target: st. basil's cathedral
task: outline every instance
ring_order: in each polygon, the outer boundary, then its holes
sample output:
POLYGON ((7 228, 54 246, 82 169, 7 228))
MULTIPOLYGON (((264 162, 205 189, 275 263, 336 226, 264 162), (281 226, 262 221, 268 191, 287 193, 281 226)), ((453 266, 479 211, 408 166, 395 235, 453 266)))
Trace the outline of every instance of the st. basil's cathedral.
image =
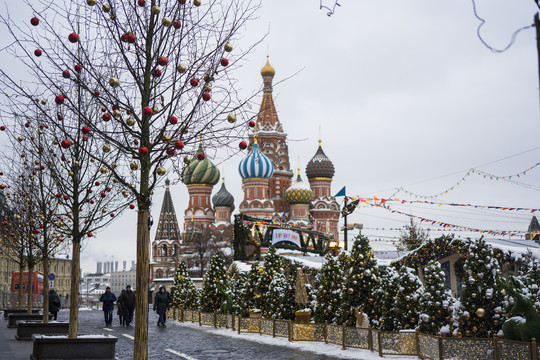
MULTIPOLYGON (((320 140, 315 154, 307 164, 305 172, 309 185, 303 182, 299 168, 295 177, 290 165, 287 141, 287 136, 277 115, 272 94, 273 90, 272 82, 276 71, 267 60, 266 65, 260 70, 263 81, 263 96, 254 130, 249 138, 250 143, 248 155, 239 162, 238 169, 242 179, 243 198, 237 210, 242 214, 257 218, 270 220, 296 227, 305 227, 328 234, 338 240, 339 205, 331 194, 331 184, 335 171, 333 163, 324 153, 320 140)), ((195 156, 182 172, 182 180, 187 187, 189 195, 189 204, 184 213, 183 234, 196 230, 201 231, 205 229, 232 230, 231 216, 235 208, 233 195, 227 190, 223 179, 218 191, 211 197, 214 186, 220 181, 220 173, 218 169, 204 153, 204 143, 200 142, 196 154, 203 153, 204 157, 195 156)), ((152 243, 151 279, 172 277, 179 261, 183 260, 188 262, 188 268, 192 267, 193 258, 185 255, 190 250, 181 235, 169 189, 169 181, 166 181, 166 189, 155 237, 152 243)))

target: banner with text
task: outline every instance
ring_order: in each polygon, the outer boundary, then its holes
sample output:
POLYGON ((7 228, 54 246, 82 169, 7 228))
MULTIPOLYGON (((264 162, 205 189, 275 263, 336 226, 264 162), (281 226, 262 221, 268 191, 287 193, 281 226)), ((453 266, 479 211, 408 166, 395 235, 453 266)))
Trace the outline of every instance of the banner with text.
POLYGON ((274 229, 273 231, 272 238, 272 245, 273 245, 279 242, 286 241, 291 242, 295 244, 299 247, 300 247, 300 239, 299 234, 293 231, 289 230, 278 229, 274 229))

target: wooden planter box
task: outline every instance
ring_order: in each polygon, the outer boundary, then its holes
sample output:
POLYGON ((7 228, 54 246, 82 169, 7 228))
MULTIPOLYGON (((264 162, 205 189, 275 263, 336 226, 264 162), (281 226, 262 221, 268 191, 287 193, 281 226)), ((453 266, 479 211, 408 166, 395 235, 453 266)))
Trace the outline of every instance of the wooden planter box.
POLYGON ((249 318, 256 318, 254 319, 260 318, 262 317, 262 313, 261 310, 250 310, 249 313, 249 318))
MULTIPOLYGON (((7 327, 10 328, 16 328, 19 321, 39 321, 43 319, 43 315, 39 314, 10 314, 8 317, 8 323, 7 327)), ((53 315, 49 313, 49 320, 51 320, 53 315)))
POLYGON ((42 321, 19 321, 17 325, 17 333, 15 336, 16 339, 20 341, 28 341, 32 340, 32 335, 38 334, 47 335, 68 335, 69 322, 59 322, 55 321, 47 323, 43 323, 42 321))
POLYGON ((306 311, 300 310, 295 312, 295 322, 298 324, 305 324, 310 323, 311 313, 310 311, 306 311))
POLYGON ((33 352, 30 358, 31 360, 52 359, 84 359, 88 360, 99 359, 106 359, 115 360, 115 346, 118 339, 110 335, 79 335, 75 338, 71 339, 66 336, 33 335, 33 352))
MULTIPOLYGON (((3 311, 4 316, 4 320, 8 320, 9 313, 10 314, 26 314, 28 310, 24 309, 12 309, 4 308, 3 311)), ((32 309, 32 314, 39 314, 40 310, 41 309, 32 309)))

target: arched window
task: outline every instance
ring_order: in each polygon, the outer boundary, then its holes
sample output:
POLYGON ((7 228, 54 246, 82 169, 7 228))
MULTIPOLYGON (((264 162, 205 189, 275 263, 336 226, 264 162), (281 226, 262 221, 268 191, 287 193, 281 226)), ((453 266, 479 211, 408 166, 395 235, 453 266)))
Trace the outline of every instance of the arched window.
POLYGON ((167 246, 166 244, 162 244, 161 247, 161 256, 164 257, 168 256, 167 246))
POLYGON ((173 247, 173 252, 172 256, 176 256, 180 255, 178 253, 179 248, 177 244, 174 244, 173 247))
POLYGON ((163 278, 163 271, 160 269, 159 268, 156 272, 156 278, 163 278))

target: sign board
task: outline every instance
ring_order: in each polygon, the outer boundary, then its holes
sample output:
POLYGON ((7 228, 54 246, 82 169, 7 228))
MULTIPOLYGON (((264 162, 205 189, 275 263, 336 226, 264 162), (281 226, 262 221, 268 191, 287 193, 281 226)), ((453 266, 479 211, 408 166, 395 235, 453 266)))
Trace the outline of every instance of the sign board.
POLYGON ((284 241, 291 242, 298 246, 299 247, 301 247, 300 239, 299 234, 295 232, 290 230, 278 229, 274 229, 272 235, 272 245, 284 241))
POLYGON ((55 280, 55 275, 54 273, 50 273, 48 277, 48 279, 52 281, 55 280))

